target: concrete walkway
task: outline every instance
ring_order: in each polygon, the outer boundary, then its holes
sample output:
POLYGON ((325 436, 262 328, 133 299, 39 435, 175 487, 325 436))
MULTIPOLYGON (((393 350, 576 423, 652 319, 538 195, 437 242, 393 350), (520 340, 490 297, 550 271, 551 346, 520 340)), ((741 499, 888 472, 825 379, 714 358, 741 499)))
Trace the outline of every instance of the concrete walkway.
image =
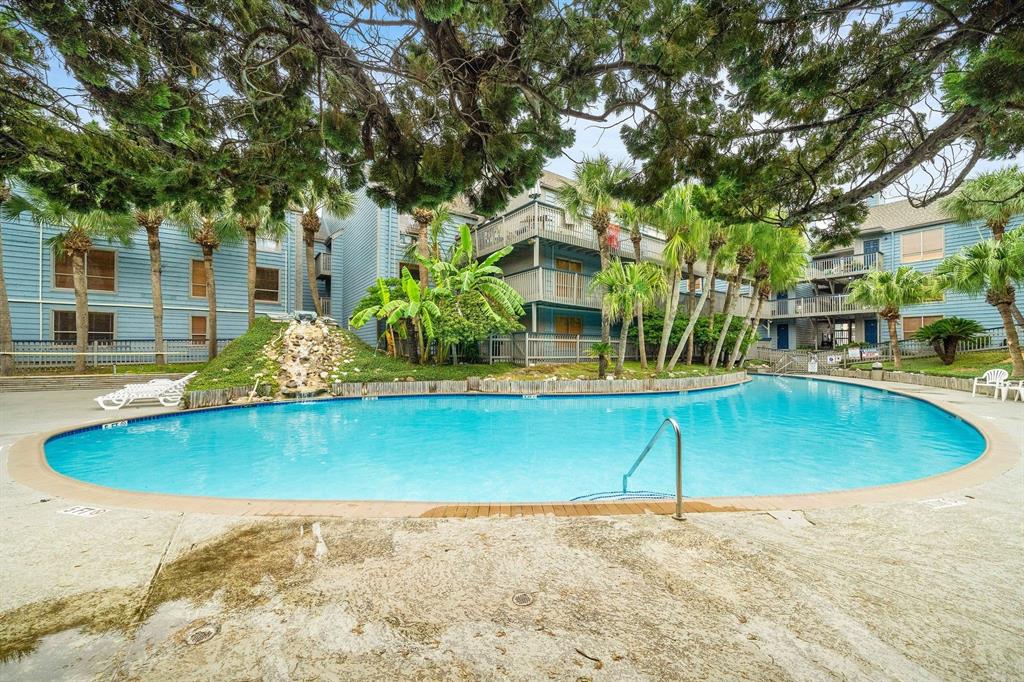
MULTIPOLYGON (((1022 679, 1024 673, 1024 472, 1019 461, 1011 470, 983 484, 934 499, 772 515, 761 513, 695 514, 682 523, 660 516, 365 520, 267 519, 113 509, 92 518, 60 513, 75 501, 50 498, 0 475, 0 679, 363 679, 670 680, 697 679, 1022 679)), ((107 417, 91 403, 92 391, 0 394, 0 459, 21 435, 107 417)), ((899 386, 913 392, 945 397, 1024 446, 1024 407, 937 389, 899 386)), ((129 416, 158 409, 128 409, 129 416)))

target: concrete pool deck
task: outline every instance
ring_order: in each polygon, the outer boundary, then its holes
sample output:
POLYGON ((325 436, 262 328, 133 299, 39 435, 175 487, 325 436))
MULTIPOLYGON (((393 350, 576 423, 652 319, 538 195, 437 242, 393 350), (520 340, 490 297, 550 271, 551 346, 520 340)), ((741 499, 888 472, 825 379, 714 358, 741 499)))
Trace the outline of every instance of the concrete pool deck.
MULTIPOLYGON (((689 515, 683 524, 653 513, 625 516, 422 519, 269 518, 116 508, 88 518, 60 512, 81 502, 38 492, 10 479, 5 463, 10 444, 28 435, 102 418, 88 391, 0 394, 2 549, 0 553, 0 676, 4 679, 607 679, 820 679, 831 676, 913 679, 1018 679, 1024 675, 1024 475, 1019 456, 1024 440, 1024 406, 941 389, 882 384, 953 404, 1013 448, 1009 468, 935 496, 818 509, 689 515)), ((122 410, 128 416, 158 413, 159 407, 122 410)))

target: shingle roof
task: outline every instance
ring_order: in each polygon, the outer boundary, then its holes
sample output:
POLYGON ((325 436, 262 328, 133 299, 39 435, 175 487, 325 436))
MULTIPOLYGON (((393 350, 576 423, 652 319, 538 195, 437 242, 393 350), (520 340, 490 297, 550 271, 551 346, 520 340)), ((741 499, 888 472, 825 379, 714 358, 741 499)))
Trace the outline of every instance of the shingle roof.
POLYGON ((933 202, 927 206, 919 208, 912 207, 906 199, 878 205, 870 208, 867 216, 860 226, 862 232, 880 231, 889 232, 931 224, 948 222, 952 220, 939 208, 939 202, 933 202))
POLYGON ((540 181, 542 185, 556 189, 573 181, 569 178, 549 170, 544 170, 540 181))

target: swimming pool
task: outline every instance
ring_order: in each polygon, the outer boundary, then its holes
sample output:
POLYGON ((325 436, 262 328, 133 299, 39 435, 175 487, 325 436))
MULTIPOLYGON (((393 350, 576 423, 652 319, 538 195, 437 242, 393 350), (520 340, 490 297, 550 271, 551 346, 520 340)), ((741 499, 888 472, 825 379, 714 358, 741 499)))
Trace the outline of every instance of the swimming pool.
MULTIPOLYGON (((46 460, 56 472, 87 482, 131 491, 233 498, 513 502, 559 501, 621 490, 622 476, 666 416, 678 419, 684 437, 684 494, 688 497, 764 495, 831 491, 908 481, 955 469, 981 456, 985 439, 967 422, 925 402, 868 387, 796 378, 755 377, 745 385, 683 394, 551 397, 446 396, 316 401, 173 414, 66 433, 45 444, 46 460)), ((672 437, 661 440, 630 480, 630 491, 674 492, 672 437)))

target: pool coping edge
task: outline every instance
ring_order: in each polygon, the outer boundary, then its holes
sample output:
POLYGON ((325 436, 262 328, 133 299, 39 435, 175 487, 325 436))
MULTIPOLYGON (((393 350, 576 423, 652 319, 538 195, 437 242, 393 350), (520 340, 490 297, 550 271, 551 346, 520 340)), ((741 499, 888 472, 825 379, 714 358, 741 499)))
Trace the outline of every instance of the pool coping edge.
MULTIPOLYGON (((95 505, 157 511, 218 514, 241 516, 330 516, 354 518, 519 516, 536 515, 575 516, 637 514, 642 513, 671 514, 674 510, 674 500, 645 500, 513 503, 509 502, 476 503, 369 500, 285 500, 208 497, 127 491, 80 481, 54 471, 46 461, 44 447, 48 440, 69 432, 132 419, 100 419, 27 436, 14 443, 8 451, 7 466, 11 479, 41 492, 95 505)), ((1009 436, 960 410, 953 403, 890 386, 877 386, 864 380, 825 376, 804 378, 863 386, 922 400, 966 422, 980 433, 986 444, 981 456, 953 470, 920 479, 891 484, 837 491, 768 496, 685 498, 685 512, 738 511, 767 511, 789 509, 823 509, 871 503, 922 499, 983 483, 1010 469, 1020 457, 1009 436)), ((227 408, 218 406, 187 411, 191 413, 227 408)), ((723 386, 691 391, 722 389, 723 386)))

